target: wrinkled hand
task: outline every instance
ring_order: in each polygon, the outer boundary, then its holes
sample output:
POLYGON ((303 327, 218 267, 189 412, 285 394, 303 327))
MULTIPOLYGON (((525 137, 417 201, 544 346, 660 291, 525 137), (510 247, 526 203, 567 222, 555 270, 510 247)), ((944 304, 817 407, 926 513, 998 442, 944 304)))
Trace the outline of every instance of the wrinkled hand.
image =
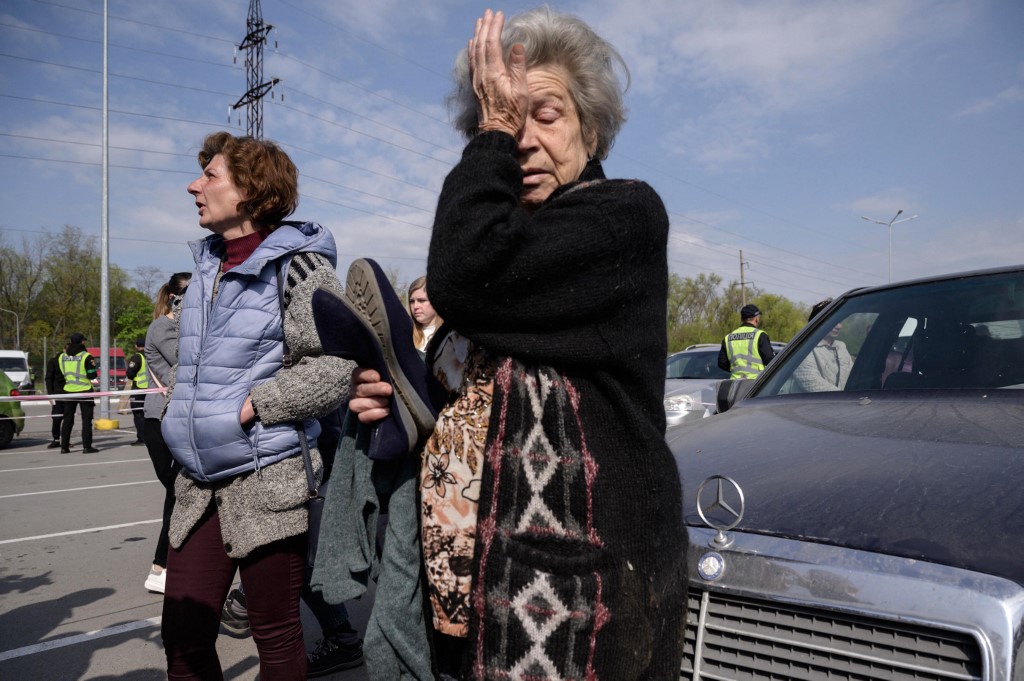
POLYGON ((493 13, 488 9, 476 22, 474 36, 469 42, 467 50, 473 87, 478 100, 480 112, 480 129, 503 131, 516 137, 525 124, 529 102, 527 85, 524 47, 518 43, 512 46, 509 66, 505 65, 501 40, 501 34, 504 22, 504 14, 500 11, 493 13))
POLYGON ((370 424, 385 418, 389 413, 390 398, 393 392, 393 388, 389 383, 382 381, 379 373, 372 369, 356 367, 352 373, 350 397, 348 408, 352 413, 356 414, 360 422, 370 424))

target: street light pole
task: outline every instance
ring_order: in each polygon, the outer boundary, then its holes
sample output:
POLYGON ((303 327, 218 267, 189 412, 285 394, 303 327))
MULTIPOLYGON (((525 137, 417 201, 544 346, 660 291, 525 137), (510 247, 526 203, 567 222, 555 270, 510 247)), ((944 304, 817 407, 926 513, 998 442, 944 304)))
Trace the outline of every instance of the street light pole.
POLYGON ((889 243, 888 252, 888 279, 891 284, 892 281, 892 225, 912 220, 918 217, 916 214, 910 217, 899 220, 896 219, 903 213, 903 209, 899 209, 893 218, 887 222, 864 216, 860 216, 864 219, 877 224, 887 226, 888 230, 889 243))
POLYGON ((20 350, 20 319, 18 315, 14 311, 0 308, 0 312, 7 312, 15 316, 16 324, 16 349, 20 350))

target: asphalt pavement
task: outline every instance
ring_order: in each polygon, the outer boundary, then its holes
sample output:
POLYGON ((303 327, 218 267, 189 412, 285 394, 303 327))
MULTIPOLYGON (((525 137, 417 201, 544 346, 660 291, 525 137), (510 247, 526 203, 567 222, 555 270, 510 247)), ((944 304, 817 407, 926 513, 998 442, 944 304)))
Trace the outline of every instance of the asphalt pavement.
MULTIPOLYGON (((136 439, 130 416, 116 415, 120 429, 93 432, 97 454, 82 454, 79 419, 75 423, 69 455, 46 447, 49 442, 49 403, 22 403, 29 417, 25 431, 0 453, 0 679, 7 681, 58 681, 85 680, 152 681, 165 678, 165 659, 160 636, 161 596, 143 588, 152 560, 161 514, 163 489, 157 481, 145 447, 130 445, 136 439)), ((251 638, 234 638, 222 633, 217 644, 226 679, 248 681, 259 679, 257 654, 251 638)), ((354 626, 362 632, 372 602, 370 596, 348 604, 354 626)), ((303 619, 307 649, 312 650, 320 634, 315 620, 303 604, 303 619)), ((338 681, 365 681, 365 666, 320 678, 338 681)))

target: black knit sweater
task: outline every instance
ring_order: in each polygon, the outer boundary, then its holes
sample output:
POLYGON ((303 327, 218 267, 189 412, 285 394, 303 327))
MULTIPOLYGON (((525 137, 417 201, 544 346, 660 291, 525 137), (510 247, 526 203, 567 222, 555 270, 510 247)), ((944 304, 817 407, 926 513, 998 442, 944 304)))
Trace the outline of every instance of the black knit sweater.
POLYGON ((685 540, 678 472, 664 440, 663 389, 665 372, 668 220, 663 204, 651 187, 640 181, 605 180, 599 163, 590 163, 579 182, 563 186, 531 214, 518 207, 522 180, 512 136, 491 131, 474 138, 443 185, 431 242, 427 273, 432 304, 450 325, 499 359, 478 519, 470 670, 475 678, 499 678, 516 664, 524 664, 542 679, 553 664, 559 678, 677 678, 682 652, 686 581, 685 540), (544 625, 522 619, 527 611, 549 613, 544 625))

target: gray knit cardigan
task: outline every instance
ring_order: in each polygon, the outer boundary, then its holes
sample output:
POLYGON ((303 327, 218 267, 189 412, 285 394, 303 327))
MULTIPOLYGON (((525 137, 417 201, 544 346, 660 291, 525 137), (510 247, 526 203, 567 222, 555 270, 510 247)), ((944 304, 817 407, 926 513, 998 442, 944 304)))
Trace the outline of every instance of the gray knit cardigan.
MULTIPOLYGON (((252 472, 211 484, 201 484, 180 473, 175 484, 176 499, 169 530, 170 545, 178 550, 215 497, 226 551, 231 558, 243 558, 256 548, 284 538, 304 533, 308 528, 306 476, 302 456, 294 456, 252 472)), ((313 319, 311 301, 313 292, 322 287, 341 294, 341 286, 335 271, 327 259, 319 255, 312 255, 315 268, 297 273, 294 261, 289 271, 289 284, 285 292, 285 337, 294 362, 291 367, 282 367, 273 380, 252 388, 252 400, 261 420, 268 425, 324 415, 347 398, 353 364, 347 360, 323 354, 313 319)), ((316 478, 321 479, 322 461, 315 447, 311 452, 316 478)))

